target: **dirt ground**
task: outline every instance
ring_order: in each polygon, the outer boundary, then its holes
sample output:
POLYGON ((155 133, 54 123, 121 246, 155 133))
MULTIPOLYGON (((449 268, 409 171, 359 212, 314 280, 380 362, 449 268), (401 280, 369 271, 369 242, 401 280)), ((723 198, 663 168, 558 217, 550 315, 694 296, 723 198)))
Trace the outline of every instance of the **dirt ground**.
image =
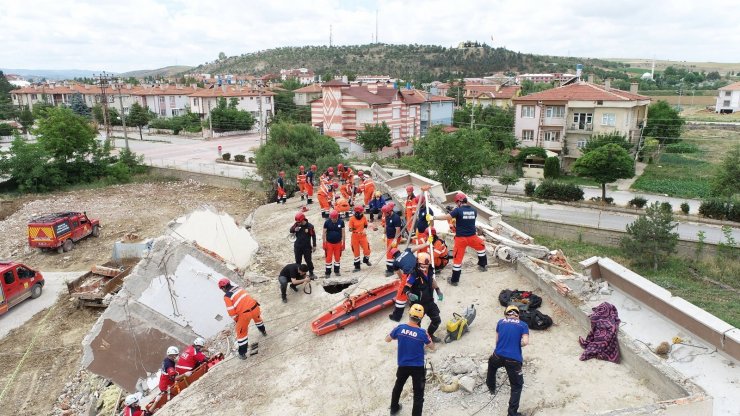
MULTIPOLYGON (((170 221, 206 203, 230 214, 240 221, 262 201, 249 192, 211 187, 192 182, 152 182, 25 197, 12 205, 15 210, 0 222, 0 258, 11 258, 43 271, 64 271, 85 270, 94 264, 107 261, 111 255, 113 242, 121 240, 126 233, 134 233, 143 238, 160 236, 170 221), (64 210, 82 210, 101 221, 103 234, 98 238, 88 238, 79 242, 69 253, 44 252, 28 249, 26 239, 26 222, 34 215, 64 210)), ((0 340, 0 386, 9 388, 0 402, 0 414, 46 415, 54 413, 52 408, 65 387, 78 373, 82 339, 99 315, 99 311, 88 309, 78 309, 65 293, 54 306, 45 322, 41 323, 48 310, 43 311, 0 340), (37 340, 17 374, 13 376, 17 364, 35 335, 37 340)))
MULTIPOLYGON (((265 275, 270 280, 247 288, 260 303, 269 337, 262 337, 253 327, 249 343, 260 342, 259 353, 245 361, 229 359, 186 390, 158 413, 163 416, 216 414, 223 415, 321 414, 342 415, 387 415, 396 367, 396 343, 384 343, 383 338, 396 324, 387 318, 389 308, 340 330, 318 337, 310 331, 310 321, 343 299, 343 293, 330 294, 321 289, 321 278, 313 284, 311 295, 288 291, 288 305, 280 302, 277 274, 283 265, 292 261, 292 248, 286 237, 299 202, 291 199, 286 206, 269 205, 256 210, 252 231, 260 246, 253 272, 265 275)), ((530 415, 580 415, 656 402, 668 398, 660 397, 642 380, 635 378, 628 367, 595 360, 581 362, 578 337, 587 335, 572 318, 545 299, 542 311, 555 319, 555 325, 547 331, 531 331, 531 345, 524 349, 524 370, 525 386, 520 410, 530 415)), ((441 415, 504 414, 510 390, 502 369, 498 374, 499 394, 492 399, 485 386, 486 363, 495 343, 495 325, 503 313, 496 296, 503 288, 528 289, 525 279, 506 266, 492 267, 486 273, 476 272, 474 255, 470 251, 463 266, 463 276, 459 287, 451 287, 444 280, 450 273, 449 268, 440 272, 444 301, 439 303, 443 324, 436 335, 443 336, 445 322, 470 304, 476 305, 478 314, 470 332, 457 342, 438 345, 437 351, 428 354, 437 374, 446 384, 452 380, 454 369, 461 361, 469 363, 467 374, 476 381, 472 392, 442 393, 438 382, 427 383, 424 414, 441 415)), ((352 274, 352 256, 348 246, 342 257, 342 277, 358 279, 358 283, 346 291, 354 294, 386 283, 381 229, 370 233, 373 266, 352 274)), ((403 415, 411 414, 410 381, 402 395, 403 415)), ((313 259, 319 276, 324 273, 320 239, 313 259)), ((307 215, 319 233, 323 223, 315 206, 307 215)))

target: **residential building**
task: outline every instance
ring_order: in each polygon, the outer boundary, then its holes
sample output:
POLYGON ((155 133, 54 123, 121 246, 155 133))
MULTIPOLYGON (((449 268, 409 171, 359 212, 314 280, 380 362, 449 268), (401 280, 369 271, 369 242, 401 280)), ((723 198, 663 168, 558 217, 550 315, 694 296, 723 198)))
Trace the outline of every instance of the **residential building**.
MULTIPOLYGON (((11 91, 11 98, 14 105, 19 106, 27 106, 31 109, 34 104, 45 100, 48 104, 57 105, 63 104, 70 105, 73 96, 79 94, 88 107, 92 107, 101 102, 102 92, 100 88, 94 85, 62 82, 64 83, 53 83, 37 85, 32 85, 11 91)), ((124 111, 134 102, 134 94, 142 88, 127 84, 121 88, 121 93, 124 111)), ((120 103, 118 99, 118 90, 111 87, 106 88, 106 97, 109 105, 119 109, 120 103)))
POLYGON ((508 107, 512 106, 512 99, 521 95, 521 86, 515 86, 493 85, 471 84, 466 84, 464 88, 464 96, 468 104, 485 107, 493 105, 499 107, 508 107))
POLYGON ((296 79, 300 84, 304 85, 308 85, 314 83, 316 79, 314 72, 306 68, 299 68, 295 69, 280 69, 280 78, 282 82, 290 78, 296 79))
POLYGON ((392 83, 396 81, 396 79, 392 79, 390 76, 384 75, 358 75, 353 82, 361 84, 380 83, 392 83))
POLYGON ((297 89, 293 91, 294 95, 293 101, 297 105, 310 105, 310 102, 316 99, 321 97, 322 90, 321 85, 317 84, 312 84, 307 86, 297 89))
MULTIPOLYGON (((149 109, 159 117, 163 117, 168 118, 185 114, 190 106, 189 95, 195 93, 198 89, 194 86, 170 85, 161 85, 152 87, 145 86, 138 89, 132 93, 135 102, 138 102, 142 106, 149 109)), ((128 109, 124 108, 125 112, 128 109)))
POLYGON ((716 113, 732 113, 740 111, 740 82, 736 82, 718 89, 718 94, 715 109, 716 113))
POLYGON ((432 95, 445 96, 446 96, 448 91, 450 87, 450 83, 445 83, 438 81, 434 81, 430 84, 429 91, 432 95))
POLYGON ((420 132, 422 137, 426 136, 428 129, 436 125, 443 125, 448 126, 452 125, 453 121, 455 99, 450 97, 427 94, 425 97, 425 102, 421 104, 420 132))
POLYGON ((580 150, 594 134, 616 132, 623 134, 634 145, 640 140, 641 128, 645 125, 650 98, 637 94, 637 83, 633 84, 630 92, 610 88, 609 84, 603 86, 580 81, 571 84, 512 99, 516 107, 515 124, 515 134, 522 147, 536 146, 555 152, 560 155, 563 168, 567 169, 575 159, 581 156, 580 150))
POLYGON ((326 135, 334 137, 341 146, 353 152, 362 150, 355 143, 358 132, 363 130, 365 124, 379 124, 385 122, 391 130, 393 145, 401 145, 420 135, 421 104, 425 102, 425 93, 411 89, 399 89, 376 84, 360 86, 352 86, 340 80, 333 80, 322 85, 322 98, 311 101, 312 115, 312 124, 326 135))
POLYGON ((257 89, 246 88, 239 86, 231 86, 223 85, 220 87, 215 87, 207 89, 200 89, 189 95, 189 102, 190 108, 193 113, 199 114, 201 118, 207 118, 211 110, 217 107, 219 98, 225 98, 229 103, 233 97, 237 100, 237 108, 251 113, 257 121, 257 128, 260 121, 264 121, 265 123, 271 119, 275 112, 274 105, 274 99, 275 93, 268 91, 261 91, 257 89))
POLYGON ((524 81, 527 80, 537 83, 548 83, 553 82, 560 83, 567 82, 571 80, 577 76, 572 74, 552 73, 543 73, 541 74, 521 74, 516 76, 516 82, 519 84, 524 81))

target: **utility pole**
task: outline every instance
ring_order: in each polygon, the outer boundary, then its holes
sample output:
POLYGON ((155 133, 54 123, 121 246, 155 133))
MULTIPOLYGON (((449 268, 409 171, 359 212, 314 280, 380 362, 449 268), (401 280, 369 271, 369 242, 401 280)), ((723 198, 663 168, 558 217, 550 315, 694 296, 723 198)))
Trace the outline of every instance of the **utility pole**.
POLYGON ((329 42, 329 46, 332 47, 332 25, 330 25, 329 42))
POLYGON ((120 79, 118 79, 114 86, 118 91, 119 105, 120 111, 120 115, 122 123, 126 149, 129 150, 129 145, 125 119, 126 119, 123 106, 122 99, 121 90, 123 85, 120 79))
POLYGON ((210 134, 210 138, 213 138, 213 129, 212 122, 211 105, 211 101, 209 97, 208 106, 208 112, 209 124, 210 134))
POLYGON ((263 143, 263 121, 264 119, 262 97, 262 84, 258 82, 258 94, 259 102, 258 100, 259 116, 259 129, 260 145, 264 144, 263 143))
POLYGON ((474 125, 474 110, 475 106, 473 105, 471 105, 471 117, 470 128, 473 129, 474 125))
POLYGON ((106 144, 109 140, 110 134, 110 127, 108 109, 108 102, 106 90, 109 86, 108 81, 108 76, 103 70, 102 74, 97 74, 98 83, 101 90, 101 103, 103 110, 103 114, 105 129, 105 138, 106 144))

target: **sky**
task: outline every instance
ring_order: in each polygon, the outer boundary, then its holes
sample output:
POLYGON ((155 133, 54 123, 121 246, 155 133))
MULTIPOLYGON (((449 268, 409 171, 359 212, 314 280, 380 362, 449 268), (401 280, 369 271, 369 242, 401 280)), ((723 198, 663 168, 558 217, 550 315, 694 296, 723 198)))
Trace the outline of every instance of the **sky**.
POLYGON ((330 25, 334 45, 367 44, 374 40, 378 9, 378 40, 383 43, 406 44, 410 43, 455 46, 461 41, 474 40, 524 53, 605 58, 651 58, 683 61, 740 62, 740 0, 674 1, 618 0, 614 1, 468 0, 289 0, 204 2, 199 0, 0 0, 0 67, 31 69, 80 69, 115 72, 157 68, 170 65, 196 65, 215 60, 221 51, 231 56, 284 46, 329 45, 330 25))

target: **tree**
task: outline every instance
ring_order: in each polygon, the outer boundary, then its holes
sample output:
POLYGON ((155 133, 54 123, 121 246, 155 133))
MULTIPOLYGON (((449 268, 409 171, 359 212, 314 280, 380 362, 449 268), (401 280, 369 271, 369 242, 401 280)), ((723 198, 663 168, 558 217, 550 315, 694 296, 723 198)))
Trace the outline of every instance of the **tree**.
POLYGON ((626 227, 628 236, 621 241, 621 246, 627 255, 633 259, 634 263, 648 265, 652 264, 653 270, 657 271, 658 266, 668 258, 670 254, 674 252, 678 239, 678 233, 672 231, 678 224, 673 222, 673 214, 671 210, 656 201, 646 208, 646 212, 626 227))
POLYGON ((143 140, 142 128, 147 125, 150 120, 150 113, 137 102, 136 102, 131 105, 129 112, 127 118, 126 116, 127 125, 132 126, 138 127, 140 135, 140 139, 143 140))
POLYGON ((255 123, 255 119, 250 112, 237 109, 238 101, 234 96, 227 105, 226 99, 222 97, 219 100, 216 108, 212 110, 210 114, 211 122, 214 131, 228 131, 251 130, 255 123))
POLYGON ((559 177, 560 173, 560 162, 558 157, 549 157, 545 159, 544 172, 544 178, 549 179, 555 179, 559 177))
POLYGON ((460 82, 450 81, 450 87, 447 91, 446 96, 456 99, 456 106, 465 106, 464 91, 464 84, 461 80, 460 82))
POLYGON ((610 143, 595 149, 585 154, 576 160, 571 170, 579 176, 589 177, 601 183, 602 187, 602 202, 606 201, 606 184, 613 182, 621 178, 630 178, 634 176, 635 172, 634 161, 628 152, 618 144, 610 143))
POLYGON ((522 96, 539 92, 554 88, 554 83, 536 83, 530 80, 524 80, 521 84, 521 94, 522 96))
POLYGON ((581 149, 581 153, 584 154, 589 152, 597 148, 611 143, 616 144, 628 151, 634 146, 628 141, 626 136, 616 131, 612 132, 595 134, 586 142, 585 146, 581 149))
POLYGON ((683 131, 685 120, 679 114, 677 110, 673 108, 665 101, 661 100, 656 103, 650 105, 648 110, 647 122, 642 135, 657 138, 661 144, 666 144, 678 142, 683 131))
POLYGON ((34 116, 32 112, 28 107, 29 106, 24 106, 19 115, 18 118, 19 123, 23 126, 24 133, 28 133, 32 127, 34 123, 34 116))
POLYGON ((284 89, 292 91, 301 87, 301 83, 294 77, 290 77, 283 81, 281 85, 284 89))
POLYGON ((16 88, 6 79, 2 71, 0 71, 0 120, 9 120, 14 118, 17 116, 18 110, 12 103, 11 95, 10 91, 16 88))
MULTIPOLYGON (((303 124, 276 123, 270 128, 268 141, 255 152, 255 161, 260 175, 266 183, 273 183, 279 171, 285 171, 289 181, 296 177, 299 165, 308 166, 316 164, 320 172, 330 166, 335 166, 339 163, 344 163, 340 148, 334 139, 319 134, 317 130, 309 125, 303 124)), ((267 188, 272 189, 272 184, 267 188)))
POLYGON ((712 196, 718 196, 731 197, 740 194, 740 145, 735 145, 725 156, 717 167, 714 175, 711 179, 711 185, 710 192, 712 196))
POLYGON ((38 142, 57 162, 62 163, 77 158, 84 158, 90 155, 96 142, 97 133, 85 118, 76 114, 69 108, 58 107, 50 110, 47 117, 40 120, 35 131, 38 142))
POLYGON ((42 94, 42 100, 33 104, 32 110, 33 116, 36 120, 40 119, 45 118, 50 110, 54 108, 54 106, 48 103, 45 98, 46 96, 42 94))
POLYGON ((416 142, 414 146, 415 156, 411 164, 412 170, 438 181, 448 190, 461 190, 465 191, 471 189, 471 181, 475 176, 480 175, 487 169, 492 169, 502 165, 505 161, 504 157, 494 152, 483 131, 463 128, 453 133, 445 133, 441 127, 437 126, 432 128, 424 139, 416 142))
POLYGON ((225 60, 227 56, 226 55, 224 52, 220 52, 218 56, 218 60, 220 61, 225 60))
POLYGON ((91 111, 85 102, 83 96, 78 93, 72 96, 70 100, 70 107, 76 114, 87 118, 91 116, 91 111))
POLYGON ((369 124, 364 124, 364 130, 357 133, 357 142, 361 144, 366 151, 374 152, 392 144, 390 129, 384 121, 382 124, 377 124, 373 125, 369 124))
POLYGON ((469 127, 471 124, 471 113, 474 121, 473 127, 479 129, 483 129, 487 130, 486 135, 494 148, 500 150, 516 148, 516 139, 513 132, 514 128, 515 111, 513 107, 506 108, 502 108, 495 106, 485 106, 487 107, 466 105, 454 111, 453 120, 454 127, 469 127))
POLYGON ((519 179, 518 175, 512 174, 507 174, 500 176, 498 179, 499 184, 504 185, 505 189, 504 193, 507 193, 509 185, 513 185, 517 183, 519 179))

